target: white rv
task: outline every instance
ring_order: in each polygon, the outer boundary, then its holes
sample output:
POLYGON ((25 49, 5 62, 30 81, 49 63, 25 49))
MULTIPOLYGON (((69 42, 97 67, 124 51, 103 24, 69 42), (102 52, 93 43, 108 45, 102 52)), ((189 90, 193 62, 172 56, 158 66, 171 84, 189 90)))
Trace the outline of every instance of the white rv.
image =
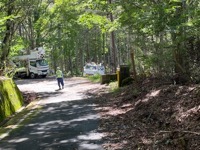
POLYGON ((84 66, 83 70, 83 74, 84 76, 87 75, 93 75, 97 74, 104 75, 105 73, 105 67, 103 65, 99 64, 98 65, 95 63, 88 63, 84 66))
POLYGON ((30 52, 30 55, 26 55, 16 56, 12 58, 12 60, 14 63, 16 67, 16 76, 19 77, 26 77, 35 78, 37 76, 46 77, 49 71, 49 67, 47 62, 44 57, 45 57, 45 50, 41 47, 37 48, 36 48, 30 52))

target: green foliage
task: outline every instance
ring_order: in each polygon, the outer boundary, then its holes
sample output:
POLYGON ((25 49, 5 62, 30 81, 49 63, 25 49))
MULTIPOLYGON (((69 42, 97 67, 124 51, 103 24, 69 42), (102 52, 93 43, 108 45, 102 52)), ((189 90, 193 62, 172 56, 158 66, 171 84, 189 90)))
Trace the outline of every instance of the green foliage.
POLYGON ((101 75, 99 74, 94 74, 96 75, 91 75, 87 76, 88 79, 93 82, 98 83, 101 81, 101 75))
POLYGON ((3 73, 4 76, 9 78, 13 78, 16 72, 15 68, 12 66, 7 66, 4 71, 4 75, 3 73))
POLYGON ((14 44, 13 45, 11 48, 10 55, 10 57, 18 55, 21 51, 21 50, 25 49, 26 45, 27 46, 25 42, 20 36, 16 36, 14 40, 13 41, 14 44))
POLYGON ((109 83, 110 91, 111 92, 115 92, 119 91, 118 82, 116 80, 115 82, 111 82, 109 83))
POLYGON ((81 15, 80 16, 78 20, 79 23, 84 26, 88 27, 90 29, 94 27, 94 26, 98 26, 102 31, 103 32, 105 32, 109 30, 112 23, 104 16, 102 16, 90 13, 85 13, 81 15))
POLYGON ((132 84, 133 84, 133 78, 131 77, 129 77, 122 80, 122 86, 126 86, 132 84))
MULTIPOLYGON (((165 0, 161 1, 141 0, 122 0, 114 1, 110 4, 108 1, 96 0, 66 0, 44 1, 23 1, 15 0, 13 6, 18 6, 13 9, 12 14, 8 15, 6 11, 2 11, 0 15, 0 41, 4 41, 6 33, 6 24, 7 20, 13 21, 15 29, 8 41, 4 45, 9 45, 9 49, 0 50, 0 56, 4 54, 7 58, 17 54, 21 49, 25 49, 29 50, 38 46, 46 46, 50 67, 54 69, 59 65, 63 67, 65 72, 69 72, 73 75, 80 75, 85 62, 89 62, 94 61, 98 63, 104 62, 107 70, 111 70, 112 48, 110 44, 112 42, 110 33, 113 32, 115 36, 115 43, 118 60, 117 65, 130 63, 130 53, 133 49, 135 53, 136 70, 140 73, 146 73, 150 74, 157 73, 173 74, 177 70, 177 66, 181 66, 185 70, 189 70, 195 66, 199 66, 198 62, 199 52, 198 53, 199 44, 198 46, 200 31, 200 22, 199 18, 200 14, 200 1, 165 0), (111 12, 113 16, 113 21, 109 21, 111 12)), ((4 10, 8 9, 7 1, 0 2, 0 7, 4 10)), ((4 44, 0 43, 1 47, 4 44)))

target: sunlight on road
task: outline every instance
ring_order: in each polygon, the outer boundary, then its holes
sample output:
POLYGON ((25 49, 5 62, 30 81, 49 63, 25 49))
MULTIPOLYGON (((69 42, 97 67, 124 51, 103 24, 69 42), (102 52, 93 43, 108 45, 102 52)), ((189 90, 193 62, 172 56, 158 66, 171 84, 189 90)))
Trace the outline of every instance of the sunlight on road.
POLYGON ((18 143, 28 140, 28 138, 21 138, 19 139, 14 139, 9 141, 9 143, 18 143))
POLYGON ((38 103, 41 104, 47 104, 54 103, 58 103, 66 101, 71 101, 80 100, 84 98, 82 95, 70 95, 70 98, 68 94, 64 94, 66 95, 62 95, 58 97, 53 97, 45 98, 43 101, 43 99, 38 103))
POLYGON ((58 90, 58 88, 57 81, 53 79, 51 80, 47 80, 47 82, 44 78, 44 80, 25 80, 26 83, 22 84, 20 84, 18 83, 23 81, 16 81, 18 86, 21 91, 30 91, 34 92, 38 94, 40 98, 40 100, 39 104, 60 103, 58 102, 69 101, 80 100, 85 98, 85 95, 82 93, 85 91, 94 88, 94 85, 87 85, 87 86, 84 84, 88 84, 88 81, 83 80, 77 81, 70 81, 66 79, 65 82, 65 88, 61 90, 58 90))
POLYGON ((23 92, 36 93, 37 97, 37 105, 42 106, 38 111, 36 115, 31 117, 31 119, 27 123, 23 125, 22 130, 18 130, 15 134, 6 136, 12 136, 1 143, 1 147, 14 149, 18 149, 23 150, 24 147, 32 149, 57 149, 84 150, 102 150, 101 142, 102 144, 103 133, 99 133, 98 129, 98 125, 100 120, 100 116, 96 113, 95 108, 99 105, 93 101, 92 97, 86 96, 86 92, 93 89, 96 89, 100 86, 97 84, 93 84, 84 79, 65 79, 65 88, 61 90, 58 90, 58 86, 55 79, 43 79, 41 80, 37 79, 34 80, 20 80, 16 81, 19 89, 23 92), (33 144, 36 142, 38 144, 33 144))

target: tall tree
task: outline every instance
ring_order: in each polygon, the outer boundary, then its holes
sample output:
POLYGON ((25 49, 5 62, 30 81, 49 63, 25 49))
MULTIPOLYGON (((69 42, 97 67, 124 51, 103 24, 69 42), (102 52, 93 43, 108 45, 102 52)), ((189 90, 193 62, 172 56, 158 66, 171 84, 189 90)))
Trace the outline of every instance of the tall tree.
POLYGON ((6 66, 6 61, 10 51, 10 47, 12 40, 13 35, 15 30, 14 28, 16 24, 14 20, 15 20, 15 12, 14 6, 15 6, 14 2, 16 2, 13 0, 7 0, 9 1, 5 1, 4 5, 3 3, 1 9, 5 10, 5 13, 2 15, 0 15, 4 17, 3 18, 5 28, 3 32, 3 35, 1 36, 2 40, 1 44, 0 63, 0 74, 2 75, 4 70, 6 66))

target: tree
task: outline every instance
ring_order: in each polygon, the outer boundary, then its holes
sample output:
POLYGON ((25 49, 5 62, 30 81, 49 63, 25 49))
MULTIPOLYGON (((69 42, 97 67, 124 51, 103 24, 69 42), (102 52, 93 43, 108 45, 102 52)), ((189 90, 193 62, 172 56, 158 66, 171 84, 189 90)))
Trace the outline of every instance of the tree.
POLYGON ((97 63, 104 62, 107 68, 115 72, 117 65, 124 64, 131 64, 130 51, 134 49, 135 68, 138 74, 153 75, 162 75, 185 74, 190 77, 196 78, 199 66, 199 30, 200 23, 198 18, 200 17, 199 1, 191 1, 173 0, 169 1, 133 0, 124 1, 96 0, 95 1, 87 0, 83 1, 79 0, 62 0, 48 1, 34 0, 23 2, 19 0, 6 0, 0 4, 2 10, 6 10, 1 12, 1 32, 0 36, 1 40, 1 69, 5 61, 8 56, 17 54, 20 49, 27 49, 27 54, 32 49, 38 46, 45 46, 50 57, 49 62, 51 68, 55 69, 57 65, 62 67, 65 73, 71 72, 73 74, 80 75, 82 71, 85 62, 94 61, 97 63))
POLYGON ((3 25, 5 28, 2 27, 3 31, 3 34, 1 36, 2 41, 1 44, 1 49, 0 58, 1 56, 0 65, 0 75, 2 75, 4 71, 6 65, 6 61, 10 51, 10 47, 12 40, 12 38, 14 34, 15 28, 15 24, 16 24, 14 20, 15 20, 14 11, 14 0, 9 0, 2 4, 1 10, 5 10, 5 14, 0 15, 3 17, 2 22, 3 20, 3 25))

